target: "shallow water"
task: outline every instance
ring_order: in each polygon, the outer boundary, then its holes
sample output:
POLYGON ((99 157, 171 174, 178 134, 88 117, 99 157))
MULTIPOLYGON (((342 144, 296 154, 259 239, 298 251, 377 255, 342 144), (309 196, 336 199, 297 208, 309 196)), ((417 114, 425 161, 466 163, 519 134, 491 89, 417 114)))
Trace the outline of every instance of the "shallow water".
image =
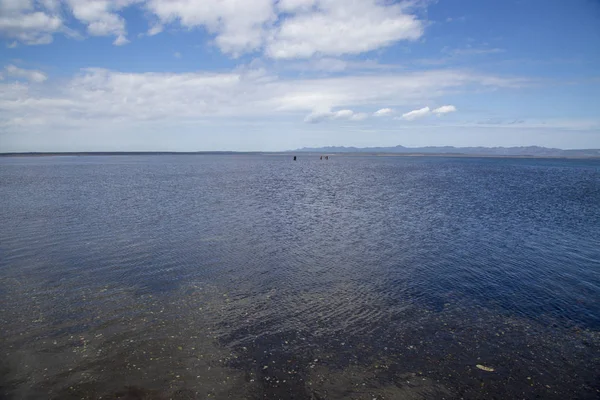
POLYGON ((326 161, 304 154, 294 163, 289 156, 179 156, 121 156, 0 158, 0 352, 0 399, 90 398, 173 399, 212 398, 285 399, 598 398, 600 381, 600 160, 570 160, 335 156, 326 161))

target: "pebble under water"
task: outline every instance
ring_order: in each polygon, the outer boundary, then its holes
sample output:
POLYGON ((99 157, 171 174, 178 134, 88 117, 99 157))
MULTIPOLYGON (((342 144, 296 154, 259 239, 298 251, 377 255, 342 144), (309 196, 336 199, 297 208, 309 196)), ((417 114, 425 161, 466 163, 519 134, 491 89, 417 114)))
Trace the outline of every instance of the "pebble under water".
POLYGON ((231 155, 0 157, 0 399, 598 399, 600 392, 600 160, 421 157, 332 156, 328 161, 300 153, 295 163, 290 155, 231 155))

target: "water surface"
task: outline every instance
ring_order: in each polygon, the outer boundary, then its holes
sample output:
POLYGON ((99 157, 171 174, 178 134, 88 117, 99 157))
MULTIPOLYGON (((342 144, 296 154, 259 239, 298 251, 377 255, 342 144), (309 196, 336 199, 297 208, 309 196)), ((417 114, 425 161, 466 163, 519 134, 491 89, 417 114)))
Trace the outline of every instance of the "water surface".
POLYGON ((282 399, 598 398, 600 384, 600 160, 561 160, 415 157, 332 157, 327 161, 304 154, 294 163, 289 156, 112 156, 0 158, 0 397, 12 399, 126 398, 169 399, 213 398, 282 399))

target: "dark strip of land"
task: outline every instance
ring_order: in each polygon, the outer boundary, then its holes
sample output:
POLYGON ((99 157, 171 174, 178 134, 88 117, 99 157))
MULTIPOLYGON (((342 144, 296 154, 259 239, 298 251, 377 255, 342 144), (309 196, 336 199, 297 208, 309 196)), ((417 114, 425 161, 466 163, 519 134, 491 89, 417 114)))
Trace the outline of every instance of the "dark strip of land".
POLYGON ((540 158, 563 159, 600 159, 600 152, 598 155, 591 153, 561 155, 543 154, 545 155, 527 154, 496 154, 458 153, 439 153, 417 152, 413 153, 407 152, 403 153, 387 152, 329 152, 317 151, 313 152, 303 151, 269 152, 246 152, 224 151, 177 152, 169 152, 161 151, 159 152, 24 152, 0 153, 0 157, 64 157, 87 156, 141 156, 176 155, 241 155, 288 156, 292 154, 301 154, 300 157, 320 156, 326 154, 333 156, 349 156, 353 157, 368 156, 395 157, 455 157, 478 158, 540 158))

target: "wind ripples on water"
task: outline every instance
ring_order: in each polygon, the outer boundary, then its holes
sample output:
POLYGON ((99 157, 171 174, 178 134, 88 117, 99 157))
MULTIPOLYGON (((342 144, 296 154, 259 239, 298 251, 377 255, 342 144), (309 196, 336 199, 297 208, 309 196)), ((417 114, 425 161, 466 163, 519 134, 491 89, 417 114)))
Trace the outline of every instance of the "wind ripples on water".
POLYGON ((296 163, 286 156, 161 156, 1 158, 0 163, 0 285, 3 361, 0 365, 0 390, 10 398, 72 398, 127 395, 148 398, 339 398, 486 398, 495 397, 594 398, 598 391, 600 305, 600 161, 408 157, 332 157, 327 161, 303 154, 296 163), (486 375, 474 365, 491 363, 496 372, 486 375))

